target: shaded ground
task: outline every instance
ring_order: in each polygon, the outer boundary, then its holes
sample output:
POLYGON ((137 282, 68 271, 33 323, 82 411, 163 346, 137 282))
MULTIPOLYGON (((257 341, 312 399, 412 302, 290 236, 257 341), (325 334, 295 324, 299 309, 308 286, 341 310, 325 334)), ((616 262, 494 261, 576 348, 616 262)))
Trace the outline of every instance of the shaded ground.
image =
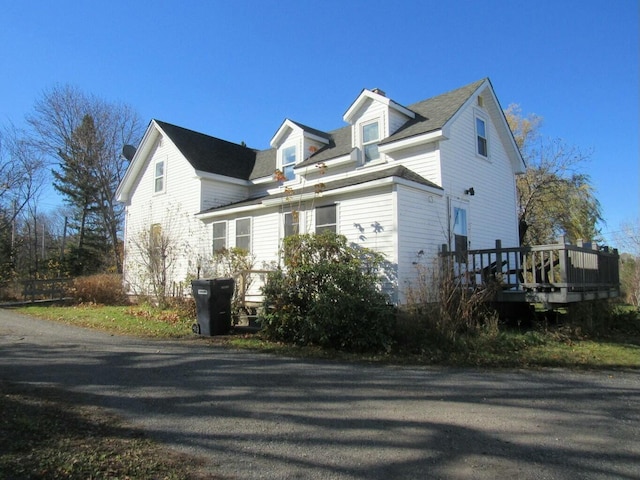
POLYGON ((274 357, 210 346, 202 339, 169 342, 147 341, 58 325, 0 310, 0 379, 35 386, 54 386, 79 395, 84 405, 107 407, 181 452, 204 458, 211 473, 229 478, 305 479, 500 478, 562 479, 617 478, 637 479, 640 462, 640 379, 637 372, 572 372, 564 370, 524 371, 485 371, 465 369, 377 367, 274 357))
POLYGON ((202 460, 182 454, 178 454, 150 440, 142 430, 131 427, 114 415, 109 414, 102 408, 84 404, 77 394, 70 397, 67 392, 50 387, 35 387, 23 384, 0 382, 0 478, 13 479, 52 479, 83 480, 93 478, 121 478, 181 480, 203 480, 208 477, 198 471, 202 460))

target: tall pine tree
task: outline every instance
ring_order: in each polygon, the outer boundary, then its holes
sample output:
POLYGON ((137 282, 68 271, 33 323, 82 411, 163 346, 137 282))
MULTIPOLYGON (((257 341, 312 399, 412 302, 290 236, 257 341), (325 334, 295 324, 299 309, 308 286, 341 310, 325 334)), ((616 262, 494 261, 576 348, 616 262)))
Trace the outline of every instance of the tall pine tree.
POLYGON ((60 161, 59 170, 52 172, 54 179, 53 185, 64 197, 65 201, 73 210, 72 226, 77 230, 77 242, 71 245, 67 266, 72 274, 79 275, 94 273, 102 268, 109 243, 103 223, 100 219, 101 205, 101 191, 98 171, 105 144, 100 138, 91 115, 86 114, 77 129, 73 131, 69 143, 64 150, 59 151, 60 161))

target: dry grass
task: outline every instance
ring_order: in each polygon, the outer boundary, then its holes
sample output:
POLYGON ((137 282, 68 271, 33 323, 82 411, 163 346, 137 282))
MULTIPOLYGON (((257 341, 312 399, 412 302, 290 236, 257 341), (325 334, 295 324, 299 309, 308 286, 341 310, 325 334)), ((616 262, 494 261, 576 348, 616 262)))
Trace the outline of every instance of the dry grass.
POLYGON ((126 479, 202 480, 217 478, 206 473, 201 460, 171 451, 150 439, 141 431, 127 424, 119 418, 98 407, 83 404, 81 398, 53 388, 39 388, 0 382, 0 478, 15 479, 57 479, 76 480, 117 478, 126 479))
POLYGON ((74 279, 72 288, 69 293, 75 302, 80 303, 92 303, 106 305, 126 305, 128 302, 128 298, 122 284, 122 276, 115 274, 97 274, 74 279))

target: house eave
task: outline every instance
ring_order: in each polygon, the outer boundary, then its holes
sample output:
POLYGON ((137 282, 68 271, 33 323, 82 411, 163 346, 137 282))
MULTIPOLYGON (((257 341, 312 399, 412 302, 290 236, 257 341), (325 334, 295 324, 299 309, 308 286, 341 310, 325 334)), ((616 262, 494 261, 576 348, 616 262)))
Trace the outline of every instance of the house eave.
POLYGON ((378 148, 380 152, 386 154, 416 146, 422 145, 448 139, 444 129, 440 129, 438 130, 396 141, 392 141, 388 143, 381 143, 378 148))
POLYGON ((292 132, 297 131, 301 131, 304 137, 322 144, 328 144, 329 140, 306 130, 294 122, 288 119, 286 119, 280 127, 270 142, 270 146, 274 148, 279 148, 279 147, 287 136, 292 132))
MULTIPOLYGON (((357 158, 355 154, 358 150, 353 149, 346 155, 342 155, 332 158, 312 163, 306 163, 310 160, 308 159, 302 162, 294 167, 294 170, 300 171, 306 168, 315 167, 320 164, 324 164, 328 167, 332 167, 349 164, 354 162, 357 158)), ((314 157, 310 157, 311 159, 314 157)))
POLYGON ((249 212, 257 210, 255 209, 261 207, 261 204, 257 203, 255 204, 247 205, 240 207, 231 208, 218 211, 196 213, 195 217, 201 220, 207 220, 235 214, 249 212))
POLYGON ((247 187, 252 185, 253 183, 250 181, 227 176, 203 171, 199 170, 195 170, 195 177, 193 178, 199 179, 210 180, 228 183, 247 187))
POLYGON ((292 193, 286 197, 266 198, 259 203, 216 211, 198 213, 195 216, 203 221, 228 216, 255 211, 259 209, 294 204, 314 199, 332 197, 351 193, 364 191, 386 186, 390 186, 396 184, 402 185, 417 189, 440 197, 444 195, 444 191, 440 188, 426 185, 409 180, 396 176, 392 176, 384 178, 359 184, 342 187, 318 193, 314 192, 292 193))

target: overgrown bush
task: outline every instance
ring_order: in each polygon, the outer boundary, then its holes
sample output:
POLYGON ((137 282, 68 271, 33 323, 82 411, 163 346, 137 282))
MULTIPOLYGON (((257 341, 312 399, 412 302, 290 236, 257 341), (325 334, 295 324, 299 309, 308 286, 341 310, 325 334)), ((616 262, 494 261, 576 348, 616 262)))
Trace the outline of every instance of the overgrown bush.
POLYGON ((260 320, 263 327, 263 333, 268 339, 303 345, 315 345, 348 351, 379 351, 389 349, 393 324, 393 310, 387 305, 386 296, 378 289, 378 268, 383 260, 380 255, 365 249, 349 246, 345 237, 329 232, 318 234, 296 235, 285 238, 283 249, 285 268, 270 273, 262 290, 264 297, 264 313, 260 320))
MULTIPOLYGON (((405 330, 412 324, 415 333, 410 342, 414 344, 419 339, 426 339, 428 343, 449 344, 454 345, 458 343, 461 335, 470 336, 477 334, 493 336, 498 335, 498 314, 492 309, 490 302, 494 295, 498 280, 493 284, 486 286, 476 286, 468 274, 456 274, 454 265, 447 259, 440 259, 431 267, 418 263, 416 278, 407 290, 407 305, 403 307, 405 330)), ((419 348, 416 344, 411 348, 419 348)))
POLYGON ((98 274, 94 275, 75 278, 70 293, 73 300, 79 303, 93 303, 105 305, 125 305, 129 303, 128 298, 122 284, 122 276, 117 274, 98 274))
POLYGON ((607 299, 596 300, 579 302, 569 305, 566 310, 566 315, 558 317, 566 327, 572 329, 575 333, 590 336, 604 336, 615 333, 621 333, 638 334, 640 331, 640 312, 636 309, 632 307, 625 307, 607 299))

